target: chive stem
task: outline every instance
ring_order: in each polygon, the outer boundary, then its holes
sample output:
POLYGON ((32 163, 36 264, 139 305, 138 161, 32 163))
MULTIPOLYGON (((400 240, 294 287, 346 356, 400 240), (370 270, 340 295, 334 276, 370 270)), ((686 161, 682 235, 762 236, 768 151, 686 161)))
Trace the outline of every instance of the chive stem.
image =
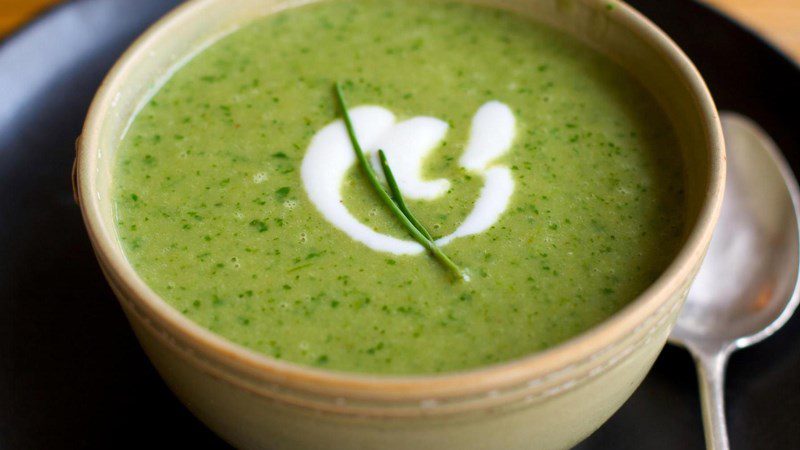
MULTIPOLYGON (((453 272, 459 279, 466 280, 467 276, 463 272, 436 244, 425 229, 410 212, 407 208, 385 159, 385 155, 380 158, 388 182, 391 177, 390 188, 395 194, 395 201, 390 197, 379 181, 372 167, 369 163, 357 139, 346 102, 340 85, 337 81, 335 85, 335 90, 347 132, 360 165, 377 194, 412 237, 427 250, 447 268, 453 272)), ((379 155, 384 152, 379 151, 379 155)))
POLYGON ((410 211, 405 202, 395 178, 388 164, 387 159, 383 150, 379 148, 378 153, 382 169, 384 174, 392 196, 400 209, 412 223, 427 239, 432 241, 434 240, 427 230, 416 218, 410 211))

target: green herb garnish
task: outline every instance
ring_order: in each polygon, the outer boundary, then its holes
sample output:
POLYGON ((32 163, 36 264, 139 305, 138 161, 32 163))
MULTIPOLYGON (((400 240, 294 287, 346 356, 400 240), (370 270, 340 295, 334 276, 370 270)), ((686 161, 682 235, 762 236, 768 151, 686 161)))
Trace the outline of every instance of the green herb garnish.
POLYGON ((378 150, 379 159, 393 199, 402 212, 423 235, 429 240, 433 241, 432 237, 425 227, 415 218, 408 208, 403 198, 395 178, 388 164, 385 154, 383 150, 378 150))
POLYGON ((367 160, 363 151, 357 139, 340 83, 335 83, 335 90, 342 113, 346 129, 357 158, 371 185, 382 200, 413 238, 431 253, 434 257, 455 274, 457 278, 466 280, 467 276, 437 245, 429 233, 413 215, 407 207, 403 199, 392 172, 388 165, 383 150, 378 151, 385 177, 394 198, 390 197, 378 179, 372 167, 367 160))

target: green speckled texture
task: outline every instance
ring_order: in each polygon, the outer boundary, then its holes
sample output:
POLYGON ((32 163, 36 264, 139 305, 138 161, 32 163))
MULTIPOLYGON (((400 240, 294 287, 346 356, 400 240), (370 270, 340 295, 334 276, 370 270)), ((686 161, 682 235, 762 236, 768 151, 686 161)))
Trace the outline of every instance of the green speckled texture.
MULTIPOLYGON (((563 34, 505 12, 454 3, 395 0, 336 0, 289 10, 248 25, 208 48, 176 73, 137 116, 117 152, 114 191, 119 238, 138 273, 164 299, 197 323, 235 342, 280 359, 336 370, 388 374, 423 374, 465 369, 510 360, 557 344, 606 319, 642 292, 666 267, 682 241, 684 217, 683 180, 680 153, 671 125, 647 92, 621 68, 563 34), (408 203, 436 237, 452 232, 471 209, 482 183, 456 164, 466 142, 472 115, 486 101, 499 100, 511 106, 518 119, 514 148, 500 161, 512 168, 516 187, 511 206, 492 229, 480 235, 459 239, 444 248, 450 257, 472 273, 471 282, 457 282, 429 255, 399 256, 369 250, 329 224, 307 199, 298 169, 312 134, 338 117, 332 85, 342 79, 350 105, 375 104, 389 108, 400 118, 431 114, 451 124, 446 140, 425 163, 428 177, 449 177, 453 190, 437 201, 408 203)), ((343 187, 347 205, 362 220, 384 233, 407 236, 354 166, 343 187)))

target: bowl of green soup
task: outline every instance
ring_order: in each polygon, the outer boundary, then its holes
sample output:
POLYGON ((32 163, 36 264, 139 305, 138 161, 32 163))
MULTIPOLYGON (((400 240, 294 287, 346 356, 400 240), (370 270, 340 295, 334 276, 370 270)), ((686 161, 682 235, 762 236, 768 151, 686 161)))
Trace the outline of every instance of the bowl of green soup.
POLYGON ((569 447, 596 430, 634 391, 661 350, 708 245, 720 208, 724 176, 724 150, 716 109, 703 81, 689 60, 664 33, 623 2, 598 0, 329 0, 199 0, 186 3, 155 24, 123 55, 97 92, 77 147, 76 192, 97 257, 141 344, 168 385, 198 418, 233 445, 245 448, 515 449, 569 447))

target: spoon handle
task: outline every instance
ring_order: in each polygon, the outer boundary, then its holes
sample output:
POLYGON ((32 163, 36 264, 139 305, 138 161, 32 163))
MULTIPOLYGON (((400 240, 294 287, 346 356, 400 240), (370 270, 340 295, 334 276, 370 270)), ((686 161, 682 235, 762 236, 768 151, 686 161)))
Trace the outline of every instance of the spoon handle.
POLYGON ((723 351, 710 354, 694 354, 697 366, 702 407, 705 437, 707 449, 712 450, 729 450, 729 446, 725 416, 724 395, 724 383, 725 369, 729 353, 723 351))

